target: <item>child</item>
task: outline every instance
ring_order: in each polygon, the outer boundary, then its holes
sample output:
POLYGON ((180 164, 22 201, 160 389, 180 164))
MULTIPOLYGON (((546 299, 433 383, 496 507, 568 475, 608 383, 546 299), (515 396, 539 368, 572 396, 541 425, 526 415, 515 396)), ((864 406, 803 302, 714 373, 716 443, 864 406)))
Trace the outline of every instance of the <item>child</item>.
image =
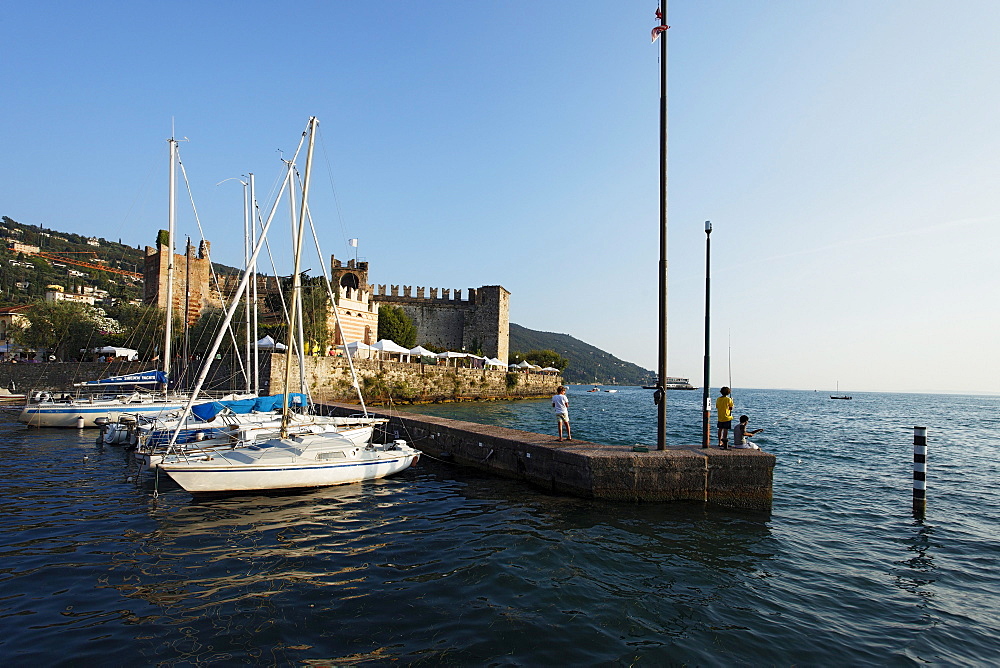
POLYGON ((717 416, 717 423, 719 447, 723 449, 728 448, 728 433, 732 425, 732 411, 734 403, 730 395, 730 387, 722 387, 720 391, 721 396, 717 398, 716 402, 717 416))
POLYGON ((566 386, 559 386, 557 389, 557 394, 552 397, 552 404, 556 415, 558 431, 559 436, 558 441, 563 441, 563 426, 565 423, 566 433, 566 440, 571 442, 570 424, 568 410, 569 401, 566 395, 566 386))
POLYGON ((734 432, 735 442, 734 448, 743 449, 759 449, 759 447, 747 440, 747 436, 756 434, 762 432, 764 429, 750 430, 747 429, 749 418, 747 415, 741 415, 739 419, 739 423, 736 427, 734 432))

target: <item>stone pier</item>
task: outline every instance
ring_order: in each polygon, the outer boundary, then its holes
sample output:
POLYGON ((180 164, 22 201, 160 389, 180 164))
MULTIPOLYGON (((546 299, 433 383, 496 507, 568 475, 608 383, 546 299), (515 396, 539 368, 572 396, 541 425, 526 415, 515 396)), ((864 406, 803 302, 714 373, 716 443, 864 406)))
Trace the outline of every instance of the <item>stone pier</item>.
MULTIPOLYGON (((775 456, 761 451, 704 449, 699 446, 674 446, 663 451, 635 452, 627 446, 612 446, 581 441, 557 442, 553 436, 410 413, 390 415, 370 412, 391 419, 387 429, 390 436, 406 439, 423 452, 437 458, 510 478, 520 479, 550 491, 586 498, 631 502, 698 501, 724 506, 758 510, 770 510, 775 456)), ((338 415, 356 414, 359 407, 345 404, 327 404, 328 411, 338 415)))

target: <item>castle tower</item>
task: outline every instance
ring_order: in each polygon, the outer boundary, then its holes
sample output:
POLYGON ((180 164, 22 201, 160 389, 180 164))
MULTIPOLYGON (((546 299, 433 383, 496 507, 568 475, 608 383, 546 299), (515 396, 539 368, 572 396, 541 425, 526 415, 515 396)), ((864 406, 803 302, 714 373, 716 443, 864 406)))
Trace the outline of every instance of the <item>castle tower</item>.
MULTIPOLYGON (((173 258, 174 265, 173 280, 173 312, 182 318, 187 312, 189 325, 197 321, 206 308, 221 308, 223 304, 218 292, 211 285, 210 241, 200 241, 197 256, 194 247, 189 241, 183 255, 174 253, 173 258)), ((162 309, 166 309, 168 254, 169 250, 166 245, 159 245, 156 249, 147 245, 143 270, 144 284, 144 302, 149 305, 154 305, 162 309)))
POLYGON ((331 254, 331 284, 336 292, 337 303, 343 335, 336 329, 336 320, 332 311, 328 317, 328 326, 332 335, 333 346, 360 340, 368 345, 378 341, 378 303, 372 300, 372 292, 368 280, 368 263, 348 260, 346 266, 331 254))

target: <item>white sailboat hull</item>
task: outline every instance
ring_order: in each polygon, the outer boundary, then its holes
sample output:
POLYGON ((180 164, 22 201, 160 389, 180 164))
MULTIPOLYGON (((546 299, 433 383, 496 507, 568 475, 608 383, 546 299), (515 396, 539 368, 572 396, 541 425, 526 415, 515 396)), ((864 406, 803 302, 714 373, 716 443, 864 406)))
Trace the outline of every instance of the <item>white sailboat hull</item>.
POLYGON ((131 403, 121 400, 96 400, 92 402, 44 403, 27 405, 18 416, 19 421, 33 427, 51 427, 70 428, 80 426, 79 418, 83 418, 83 427, 90 428, 99 426, 95 421, 99 418, 104 418, 110 421, 116 421, 124 414, 139 414, 152 418, 158 417, 183 408, 186 404, 186 400, 172 401, 162 401, 146 403, 131 403))
POLYGON ((275 439, 253 446, 222 452, 212 452, 199 457, 167 456, 158 466, 184 489, 193 494, 225 493, 322 487, 379 479, 403 471, 419 459, 420 452, 400 441, 390 444, 360 448, 338 434, 321 434, 287 439, 275 439))

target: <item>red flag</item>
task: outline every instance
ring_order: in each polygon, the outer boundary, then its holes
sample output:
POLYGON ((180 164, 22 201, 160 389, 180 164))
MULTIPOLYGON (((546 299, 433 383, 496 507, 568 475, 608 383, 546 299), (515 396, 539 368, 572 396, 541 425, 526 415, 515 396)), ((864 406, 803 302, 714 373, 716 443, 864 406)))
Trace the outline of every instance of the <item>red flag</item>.
POLYGON ((671 27, 667 25, 661 25, 653 28, 651 35, 651 41, 654 42, 656 41, 660 34, 664 32, 671 27))

